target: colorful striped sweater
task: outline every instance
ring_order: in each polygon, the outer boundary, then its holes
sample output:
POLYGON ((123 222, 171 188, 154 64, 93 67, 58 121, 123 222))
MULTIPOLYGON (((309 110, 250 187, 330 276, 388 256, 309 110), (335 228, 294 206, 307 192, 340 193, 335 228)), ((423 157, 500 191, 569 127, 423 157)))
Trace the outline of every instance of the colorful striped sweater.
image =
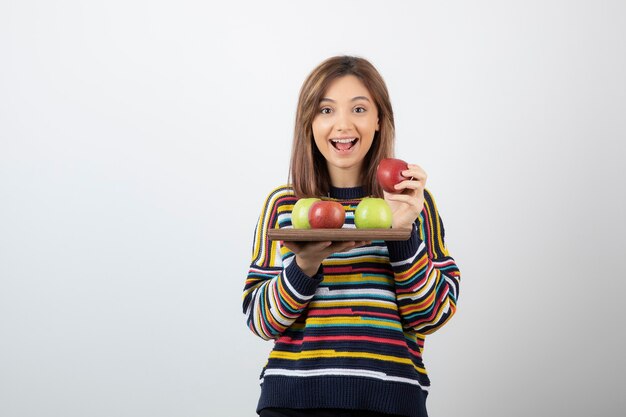
MULTIPOLYGON (((412 236, 405 242, 374 241, 369 245, 333 255, 324 260, 316 276, 310 277, 304 274, 294 261, 295 255, 279 242, 268 240, 267 232, 270 228, 291 228, 291 210, 297 200, 291 188, 283 186, 272 191, 267 198, 255 230, 252 259, 243 294, 243 309, 252 332, 264 339, 275 339, 274 346, 261 375, 261 395, 256 412, 266 407, 363 409, 415 417, 426 417, 425 401, 430 383, 422 359, 425 335, 434 332, 446 323, 455 312, 459 288, 460 274, 454 259, 450 257, 444 242, 444 229, 432 195, 426 190, 424 209, 414 224, 412 236)), ((361 187, 351 188, 332 188, 330 198, 340 202, 346 209, 346 227, 354 227, 354 210, 364 196, 361 187)))

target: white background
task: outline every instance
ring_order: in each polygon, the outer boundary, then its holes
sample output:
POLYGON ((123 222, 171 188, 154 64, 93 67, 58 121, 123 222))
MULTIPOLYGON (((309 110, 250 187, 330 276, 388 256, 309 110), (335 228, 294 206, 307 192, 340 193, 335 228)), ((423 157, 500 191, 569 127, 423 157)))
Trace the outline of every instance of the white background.
POLYGON ((286 181, 297 93, 308 72, 326 57, 346 53, 367 57, 386 78, 396 114, 398 157, 420 164, 429 174, 428 186, 435 196, 446 227, 447 243, 463 274, 457 317, 427 340, 425 359, 433 384, 428 403, 431 416, 624 416, 624 296, 626 87, 626 4, 622 1, 365 1, 188 1, 110 0, 106 2, 2 0, 0 4, 0 411, 3 417, 253 416, 259 393, 258 377, 271 346, 248 332, 241 309, 241 294, 249 261, 254 225, 267 191, 286 181))

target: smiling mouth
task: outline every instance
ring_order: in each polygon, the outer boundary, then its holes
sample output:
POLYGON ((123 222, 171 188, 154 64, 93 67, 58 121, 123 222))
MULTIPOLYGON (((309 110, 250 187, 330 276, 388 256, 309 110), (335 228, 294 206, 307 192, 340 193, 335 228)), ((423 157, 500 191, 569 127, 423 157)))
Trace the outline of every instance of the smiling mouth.
POLYGON ((349 150, 357 143, 359 139, 357 138, 347 138, 343 139, 331 139, 331 142, 334 148, 340 151, 345 151, 349 150))

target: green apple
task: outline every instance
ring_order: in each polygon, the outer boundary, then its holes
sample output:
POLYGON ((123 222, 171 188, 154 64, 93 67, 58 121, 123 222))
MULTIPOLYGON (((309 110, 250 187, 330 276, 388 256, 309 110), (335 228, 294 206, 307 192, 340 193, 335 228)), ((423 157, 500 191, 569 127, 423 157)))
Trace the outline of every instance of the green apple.
POLYGON ((309 211, 312 204, 321 200, 318 198, 300 198, 295 204, 292 210, 291 216, 292 224, 295 229, 310 229, 311 227, 309 220, 309 211))
POLYGON ((354 215, 354 219, 356 227, 362 229, 382 228, 385 229, 390 228, 392 224, 392 212, 388 203, 382 198, 366 197, 358 204, 354 215))

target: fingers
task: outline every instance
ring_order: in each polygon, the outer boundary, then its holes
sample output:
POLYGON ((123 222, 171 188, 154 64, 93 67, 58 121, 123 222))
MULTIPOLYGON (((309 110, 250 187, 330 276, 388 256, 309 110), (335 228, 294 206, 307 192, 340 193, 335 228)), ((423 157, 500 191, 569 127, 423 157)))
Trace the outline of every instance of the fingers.
POLYGON ((408 169, 402 172, 402 175, 408 178, 411 178, 419 180, 425 182, 427 178, 427 173, 418 165, 412 164, 408 164, 408 169))
POLYGON ((330 241, 302 242, 291 242, 285 241, 281 243, 295 254, 309 255, 317 253, 323 259, 333 253, 347 251, 353 248, 370 244, 372 241, 338 241, 334 242, 330 241))
POLYGON ((281 241, 281 245, 285 247, 291 251, 295 253, 299 253, 301 249, 301 245, 299 243, 295 242, 285 241, 281 241))
POLYGON ((329 255, 336 252, 344 252, 354 248, 366 245, 372 243, 369 241, 343 241, 341 242, 334 242, 328 249, 332 251, 329 255))
POLYGON ((419 194, 425 187, 428 175, 426 173, 420 166, 412 164, 408 164, 408 169, 402 172, 403 176, 410 179, 401 182, 395 185, 395 189, 415 196, 419 194), (412 189, 416 192, 411 192, 412 189))
POLYGON ((424 188, 424 184, 423 184, 416 180, 407 180, 399 183, 394 186, 400 193, 394 193, 394 195, 409 195, 415 197, 421 192, 422 192, 424 188))
POLYGON ((385 194, 385 198, 393 200, 397 200, 395 197, 402 195, 408 196, 412 198, 420 197, 423 193, 425 188, 425 183, 415 179, 411 180, 406 180, 399 183, 395 185, 395 189, 399 191, 396 193, 385 194))
POLYGON ((351 249, 355 247, 353 242, 347 242, 341 241, 343 242, 335 242, 330 246, 328 247, 328 251, 326 252, 326 256, 329 256, 334 253, 349 251, 351 249))
POLYGON ((333 243, 330 241, 306 242, 284 241, 283 245, 293 252, 297 254, 304 252, 318 252, 323 250, 331 245, 333 243))
POLYGON ((417 203, 417 201, 416 197, 413 193, 409 194, 403 194, 389 194, 386 198, 391 201, 401 202, 409 204, 417 203))
POLYGON ((391 203, 393 216, 393 221, 396 222, 401 221, 400 217, 407 217, 409 223, 413 222, 417 217, 423 208, 424 201, 423 197, 402 193, 404 194, 392 194, 386 197, 391 203))

